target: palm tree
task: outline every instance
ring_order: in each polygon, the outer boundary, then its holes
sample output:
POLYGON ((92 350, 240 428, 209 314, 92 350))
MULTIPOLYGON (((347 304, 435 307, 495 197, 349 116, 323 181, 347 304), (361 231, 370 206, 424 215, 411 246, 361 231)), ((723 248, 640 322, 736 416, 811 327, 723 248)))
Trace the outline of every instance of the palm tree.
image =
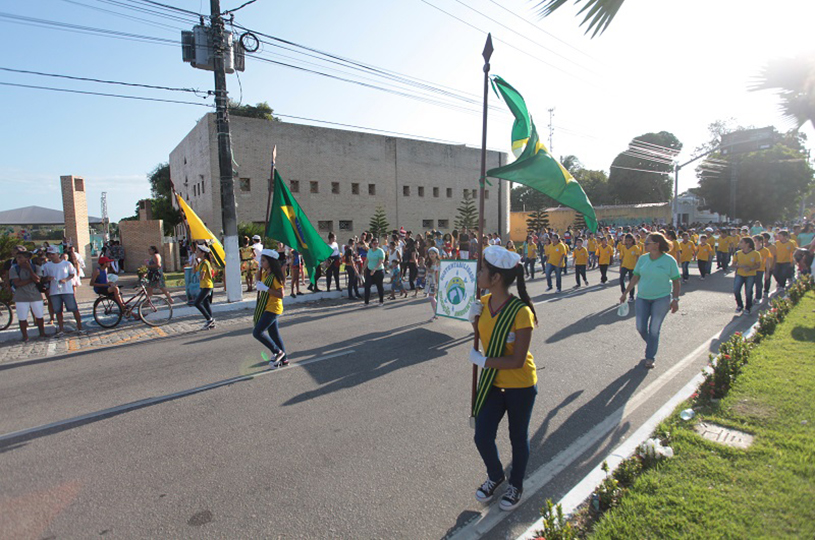
MULTIPOLYGON (((602 34, 609 25, 622 5, 625 0, 585 0, 585 4, 578 13, 579 16, 585 12, 585 16, 580 26, 588 23, 588 27, 586 33, 592 32, 592 38, 599 34, 602 34)), ((568 0, 544 0, 537 5, 541 17, 545 17, 551 14, 566 3, 568 0)), ((575 5, 579 4, 582 0, 573 0, 575 5)))
POLYGON ((791 58, 779 58, 768 62, 750 89, 755 90, 775 89, 779 90, 781 101, 781 107, 785 116, 794 120, 799 128, 809 121, 815 128, 815 54, 811 53, 806 54, 801 53, 791 58))

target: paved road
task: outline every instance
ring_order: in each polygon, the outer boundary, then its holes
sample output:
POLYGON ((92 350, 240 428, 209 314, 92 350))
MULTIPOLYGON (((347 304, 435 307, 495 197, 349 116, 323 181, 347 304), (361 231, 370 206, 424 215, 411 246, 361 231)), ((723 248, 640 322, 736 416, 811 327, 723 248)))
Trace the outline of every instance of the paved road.
MULTIPOLYGON (((620 320, 614 309, 620 288, 594 286, 558 296, 545 294, 542 279, 530 283, 541 324, 533 335, 532 349, 540 369, 539 397, 532 417, 530 479, 525 504, 508 516, 477 503, 472 495, 485 476, 468 424, 470 365, 466 358, 471 336, 466 324, 446 319, 429 324, 429 304, 423 299, 392 302, 381 308, 340 301, 295 309, 285 315, 282 330, 293 365, 267 373, 245 317, 236 317, 212 331, 163 337, 102 350, 0 364, 0 436, 18 431, 250 374, 261 374, 182 397, 154 400, 137 407, 0 440, 0 537, 83 538, 100 535, 119 537, 306 538, 441 538, 455 533, 469 539, 489 525, 485 537, 504 538, 518 533, 536 518, 543 499, 560 497, 612 448, 633 431, 706 363, 708 350, 716 349, 715 334, 748 327, 752 319, 733 316, 732 277, 716 274, 703 283, 694 280, 685 290, 680 312, 666 321, 656 370, 648 371, 640 366, 644 346, 634 328, 633 314, 620 320)), ((500 430, 499 447, 506 463, 510 454, 506 430, 500 430)))

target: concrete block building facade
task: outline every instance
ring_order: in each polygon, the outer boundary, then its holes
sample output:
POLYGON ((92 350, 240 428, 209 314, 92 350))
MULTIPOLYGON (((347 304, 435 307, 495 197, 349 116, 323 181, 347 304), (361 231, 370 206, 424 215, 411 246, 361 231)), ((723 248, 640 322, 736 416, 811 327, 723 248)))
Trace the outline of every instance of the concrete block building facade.
MULTIPOLYGON (((451 231, 465 192, 477 196, 480 167, 480 149, 349 131, 231 116, 230 125, 235 171, 234 185, 239 222, 265 223, 272 148, 277 145, 277 170, 315 226, 322 234, 334 231, 341 242, 368 229, 370 220, 378 206, 383 207, 392 230, 402 226, 414 232, 432 230, 451 231)), ((222 232, 220 185, 215 115, 211 112, 201 119, 170 155, 171 175, 176 189, 217 236, 222 232)), ((485 206, 485 231, 507 235, 509 230, 509 182, 491 178, 492 186, 487 186, 485 206)), ((489 151, 487 157, 487 168, 506 164, 507 158, 504 153, 489 151)))

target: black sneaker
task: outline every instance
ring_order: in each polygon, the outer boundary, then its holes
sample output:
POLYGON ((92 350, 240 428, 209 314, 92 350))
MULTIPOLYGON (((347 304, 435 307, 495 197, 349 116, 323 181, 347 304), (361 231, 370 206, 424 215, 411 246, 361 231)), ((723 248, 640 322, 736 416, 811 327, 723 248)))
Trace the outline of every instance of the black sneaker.
POLYGON ((498 482, 494 482, 488 478, 477 490, 475 495, 477 500, 480 502, 485 503, 490 501, 499 485, 504 482, 505 478, 501 478, 498 482))
POLYGON ((520 504, 523 491, 509 484, 505 493, 502 497, 499 504, 501 510, 508 511, 512 510, 520 504))

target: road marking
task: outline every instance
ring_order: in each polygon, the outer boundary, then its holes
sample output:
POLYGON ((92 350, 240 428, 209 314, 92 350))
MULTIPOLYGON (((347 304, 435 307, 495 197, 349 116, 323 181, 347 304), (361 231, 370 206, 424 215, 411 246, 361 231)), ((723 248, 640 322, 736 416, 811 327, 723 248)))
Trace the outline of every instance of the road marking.
POLYGON ((351 354, 357 352, 353 349, 337 352, 290 364, 288 367, 275 370, 265 370, 245 375, 238 376, 170 394, 148 398, 74 417, 38 426, 0 435, 0 445, 6 441, 53 429, 70 424, 78 423, 135 409, 195 394, 240 382, 252 380, 261 376, 289 371, 293 368, 306 366, 310 364, 351 354))
MULTIPOLYGON (((636 394, 626 403, 535 471, 524 482, 524 491, 529 495, 535 494, 594 445, 602 439, 645 402, 652 397, 678 373, 689 365, 710 346, 712 342, 736 329, 743 321, 735 319, 664 373, 640 392, 636 394)), ((479 538, 486 534, 512 513, 500 510, 497 504, 492 504, 466 525, 449 537, 452 540, 479 538)))
POLYGON ((48 344, 46 353, 45 357, 50 357, 54 355, 56 352, 56 343, 53 339, 51 340, 50 340, 48 344))

